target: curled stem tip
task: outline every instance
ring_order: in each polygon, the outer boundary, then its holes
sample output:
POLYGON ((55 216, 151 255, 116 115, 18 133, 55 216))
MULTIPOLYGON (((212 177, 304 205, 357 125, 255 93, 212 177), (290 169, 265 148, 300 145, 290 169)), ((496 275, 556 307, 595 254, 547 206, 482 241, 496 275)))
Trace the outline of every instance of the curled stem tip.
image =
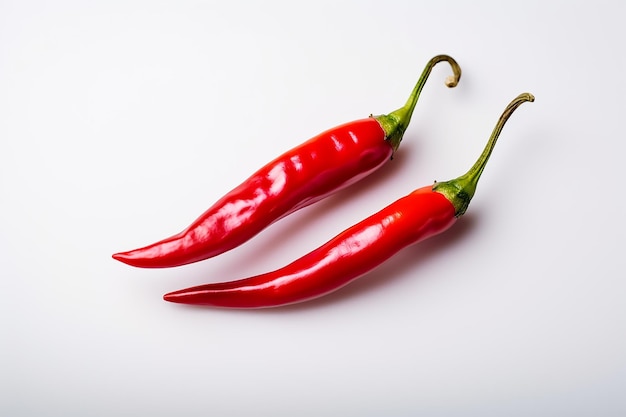
POLYGON ((404 106, 397 110, 387 115, 376 116, 376 118, 381 124, 386 134, 387 139, 395 151, 398 147, 410 122, 414 110, 422 90, 434 66, 443 61, 448 62, 452 69, 453 75, 448 76, 445 81, 446 86, 450 88, 456 87, 461 77, 461 69, 457 62, 452 57, 442 54, 434 57, 429 60, 412 91, 404 106))
POLYGON ((432 189, 443 194, 451 201, 455 208, 457 217, 464 214, 475 192, 478 181, 494 148, 498 138, 504 126, 509 118, 518 107, 525 102, 533 102, 535 99, 533 95, 529 93, 522 93, 510 102, 504 110, 497 122, 482 153, 474 164, 467 173, 451 181, 436 183, 432 189))
POLYGON ((450 88, 456 87, 461 77, 462 72, 460 67, 456 61, 451 57, 447 55, 441 54, 443 55, 438 55, 432 58, 427 65, 426 69, 430 72, 430 71, 436 64, 440 62, 445 61, 449 63, 453 71, 453 75, 448 76, 445 80, 445 85, 450 88))
POLYGON ((429 60, 415 86, 404 107, 398 111, 405 109, 406 118, 408 116, 407 125, 423 88, 434 66, 441 62, 448 62, 452 69, 453 75, 448 76, 445 80, 445 85, 450 88, 456 87, 461 77, 462 72, 460 67, 454 58, 444 54, 442 54, 434 57, 429 60))

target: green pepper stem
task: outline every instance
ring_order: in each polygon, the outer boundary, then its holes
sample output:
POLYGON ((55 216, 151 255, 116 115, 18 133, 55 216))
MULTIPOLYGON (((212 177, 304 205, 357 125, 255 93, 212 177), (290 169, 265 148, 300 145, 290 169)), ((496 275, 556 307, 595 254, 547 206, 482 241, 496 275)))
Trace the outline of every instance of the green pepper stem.
POLYGON ((404 106, 386 115, 375 116, 385 131, 386 139, 390 144, 395 152, 398 148, 405 132, 409 124, 414 110, 422 90, 434 66, 440 62, 445 61, 449 63, 453 71, 453 75, 446 78, 445 84, 450 88, 456 87, 461 77, 461 69, 457 62, 451 57, 447 55, 437 55, 428 62, 404 106))
POLYGON ((525 102, 533 102, 535 98, 531 93, 523 93, 518 96, 506 107, 495 126, 483 152, 467 173, 453 180, 437 183, 433 186, 433 190, 443 194, 453 205, 455 209, 455 215, 458 217, 464 214, 475 192, 478 182, 488 160, 494 148, 498 138, 505 124, 514 111, 525 102))

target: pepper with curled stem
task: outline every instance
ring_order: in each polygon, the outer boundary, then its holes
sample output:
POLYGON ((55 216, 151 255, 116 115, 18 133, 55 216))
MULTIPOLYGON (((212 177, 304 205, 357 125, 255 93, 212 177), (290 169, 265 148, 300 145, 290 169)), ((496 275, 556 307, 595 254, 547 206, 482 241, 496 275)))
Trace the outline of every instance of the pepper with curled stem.
POLYGON ((447 87, 455 87, 461 76, 461 69, 453 58, 446 55, 437 55, 428 62, 405 105, 388 115, 374 116, 344 124, 322 133, 283 154, 260 169, 242 183, 220 199, 187 228, 178 234, 139 249, 114 254, 112 258, 133 266, 148 268, 158 268, 178 266, 210 258, 239 246, 279 219, 316 202, 358 181, 382 167, 392 156, 399 146, 423 87, 432 69, 437 63, 445 61, 451 65, 454 75, 446 80, 447 87))

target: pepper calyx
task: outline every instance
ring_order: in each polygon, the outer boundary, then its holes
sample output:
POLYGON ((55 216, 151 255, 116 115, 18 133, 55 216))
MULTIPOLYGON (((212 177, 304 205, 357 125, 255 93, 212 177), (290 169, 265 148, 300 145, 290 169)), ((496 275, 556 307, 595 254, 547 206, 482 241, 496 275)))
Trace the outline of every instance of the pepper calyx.
MULTIPOLYGON (((398 149, 408 125, 405 121, 407 117, 395 112, 385 115, 373 116, 379 122, 385 133, 385 139, 391 146, 394 152, 398 149)), ((408 118, 410 121, 410 116, 408 118)))
POLYGON ((475 185, 473 190, 469 190, 464 187, 463 184, 456 180, 449 180, 451 181, 440 182, 436 182, 433 186, 432 190, 442 194, 448 199, 455 209, 455 217, 460 217, 465 213, 474 194, 475 190, 475 185))

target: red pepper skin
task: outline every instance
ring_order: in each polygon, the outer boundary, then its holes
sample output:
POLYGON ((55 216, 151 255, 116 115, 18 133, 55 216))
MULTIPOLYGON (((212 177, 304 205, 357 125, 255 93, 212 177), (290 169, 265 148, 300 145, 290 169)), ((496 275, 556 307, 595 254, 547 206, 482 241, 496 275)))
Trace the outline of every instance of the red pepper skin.
POLYGON ((250 239, 272 223, 297 210, 314 203, 356 182, 379 168, 390 159, 394 150, 385 137, 385 132, 377 120, 371 117, 336 127, 323 133, 288 151, 263 167, 219 200, 181 233, 143 248, 113 255, 115 259, 134 266, 152 268, 179 266, 213 257, 238 246, 250 239))
POLYGON ((432 185, 419 189, 400 199, 373 215, 351 227, 315 250, 284 267, 272 272, 241 280, 203 285, 166 294, 163 299, 172 302, 230 308, 257 308, 281 306, 316 298, 341 288, 379 265, 402 249, 448 229, 456 220, 454 206, 443 194, 433 191, 432 185))

